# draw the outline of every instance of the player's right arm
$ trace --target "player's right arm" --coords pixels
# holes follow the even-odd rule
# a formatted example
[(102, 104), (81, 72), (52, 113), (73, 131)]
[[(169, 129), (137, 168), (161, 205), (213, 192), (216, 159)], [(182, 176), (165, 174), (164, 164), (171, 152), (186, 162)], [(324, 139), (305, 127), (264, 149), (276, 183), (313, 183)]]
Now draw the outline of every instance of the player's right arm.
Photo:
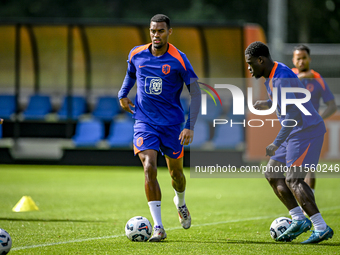
[(132, 102), (128, 97), (124, 97), (126, 98), (121, 98), (120, 101), (120, 105), (122, 108), (124, 110), (132, 114), (134, 114), (134, 110), (133, 112), (131, 108), (130, 109), (130, 104), (132, 107), (136, 107), (135, 106)]
[[(299, 119), (299, 111), (295, 105), (291, 105), (287, 106), (287, 112), (285, 118), (286, 122), (286, 125), (281, 127), (281, 128), (278, 134), (273, 142), (266, 147), (266, 156), (274, 156), (276, 151), (280, 146), (287, 138), (293, 129), (296, 123), (293, 120)], [(271, 105), (271, 100), (270, 99), (266, 100), (262, 100), (262, 107), (264, 107), (268, 106), (268, 108), (260, 108), (263, 109), (267, 109), (272, 106)], [(259, 102), (258, 100), (256, 103)]]
[[(131, 89), (134, 85), (136, 81), (136, 69), (132, 61), (128, 60), (128, 66), (125, 78), (124, 79), (122, 86), (119, 92), (118, 93), (118, 97), (120, 101), (121, 106), (124, 110), (133, 114), (134, 113), (130, 107), (130, 106), (135, 107), (131, 100), (127, 97)], [(130, 59), (131, 52), (130, 51), (129, 58)]]
[(123, 84), (118, 94), (118, 97), (120, 101), (120, 104), (123, 109), (124, 110), (133, 114), (134, 113), (130, 107), (130, 105), (133, 107), (135, 107), (131, 100), (127, 97), (127, 96), (131, 89), (134, 85), (136, 81), (136, 75), (127, 71)]
[(287, 109), (287, 112), (285, 118), (285, 126), (282, 126), (278, 134), (275, 139), (271, 144), (266, 147), (266, 156), (274, 156), (276, 151), (280, 146), (287, 138), (292, 131), (295, 125), (297, 125), (300, 121), (301, 123), (301, 114), (298, 108), (294, 105), (288, 105), (286, 111)]

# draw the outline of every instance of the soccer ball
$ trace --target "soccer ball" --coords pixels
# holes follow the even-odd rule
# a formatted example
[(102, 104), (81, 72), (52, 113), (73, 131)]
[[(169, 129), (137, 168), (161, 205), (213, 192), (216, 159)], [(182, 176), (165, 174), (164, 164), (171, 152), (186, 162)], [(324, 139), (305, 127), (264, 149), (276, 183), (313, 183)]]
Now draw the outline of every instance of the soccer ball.
[(125, 227), (125, 231), (126, 235), (129, 240), (134, 241), (141, 242), (146, 241), (150, 238), (152, 231), (152, 226), (148, 219), (144, 217), (140, 216), (135, 216), (128, 221)]
[(289, 218), (285, 217), (280, 217), (276, 219), (272, 222), (272, 223), (270, 227), (270, 234), (272, 238), (273, 239), (275, 240), (282, 234), (287, 230), (292, 222), (293, 221)]
[(8, 253), (10, 250), (12, 245), (12, 241), (10, 235), (4, 230), (0, 228), (0, 255), (4, 255)]

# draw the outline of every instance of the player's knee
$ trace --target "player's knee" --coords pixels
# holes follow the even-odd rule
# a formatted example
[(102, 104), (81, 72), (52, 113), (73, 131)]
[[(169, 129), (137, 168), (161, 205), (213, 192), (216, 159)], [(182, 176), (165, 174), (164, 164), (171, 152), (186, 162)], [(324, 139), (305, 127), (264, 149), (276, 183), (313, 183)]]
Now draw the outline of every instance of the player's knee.
[(149, 180), (153, 180), (157, 178), (157, 166), (153, 164), (148, 163), (144, 165), (144, 171), (145, 177)]
[(287, 175), (285, 180), (286, 184), (290, 189), (294, 189), (294, 187), (296, 187), (298, 185), (301, 180), (301, 179), (295, 177), (291, 175)]
[(176, 170), (171, 170), (170, 173), (171, 177), (174, 181), (178, 181), (183, 179), (184, 178), (184, 174), (182, 170), (178, 170), (178, 169)]
[(267, 178), (267, 180), (271, 185), (275, 183), (277, 180), (277, 178), (274, 178), (273, 173), (269, 172), (265, 172), (265, 175), (264, 173), (266, 180)]

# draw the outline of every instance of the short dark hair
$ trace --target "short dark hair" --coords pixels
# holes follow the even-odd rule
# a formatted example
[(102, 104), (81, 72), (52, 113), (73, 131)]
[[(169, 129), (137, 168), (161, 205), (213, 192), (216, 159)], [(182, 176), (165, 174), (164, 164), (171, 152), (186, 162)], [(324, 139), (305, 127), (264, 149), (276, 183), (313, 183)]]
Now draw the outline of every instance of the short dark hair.
[(245, 55), (249, 55), (254, 57), (258, 57), (263, 56), (269, 58), (270, 56), (270, 54), (268, 46), (263, 43), (259, 41), (255, 41), (249, 45), (245, 51)]
[(150, 22), (165, 22), (167, 26), (168, 30), (169, 29), (171, 28), (170, 24), (170, 20), (169, 17), (163, 14), (158, 14), (154, 15), (151, 19)]
[(306, 51), (309, 56), (310, 56), (310, 49), (305, 45), (301, 45), (303, 44), (295, 46), (293, 52), (297, 50), (302, 51), (302, 50)]

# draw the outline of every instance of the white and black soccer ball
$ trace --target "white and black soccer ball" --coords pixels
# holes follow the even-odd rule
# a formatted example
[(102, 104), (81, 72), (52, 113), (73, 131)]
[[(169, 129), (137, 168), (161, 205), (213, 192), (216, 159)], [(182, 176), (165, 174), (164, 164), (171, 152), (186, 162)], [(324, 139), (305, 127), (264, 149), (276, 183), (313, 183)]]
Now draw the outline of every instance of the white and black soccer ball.
[(146, 241), (150, 238), (152, 231), (152, 226), (148, 219), (142, 216), (136, 216), (132, 218), (126, 223), (125, 230), (126, 235), (129, 240), (134, 241), (141, 242)]
[(12, 240), (8, 232), (3, 229), (0, 228), (0, 255), (4, 255), (8, 253), (10, 251), (12, 244)]
[(273, 239), (275, 240), (288, 229), (292, 222), (293, 221), (289, 218), (285, 217), (280, 217), (276, 219), (272, 222), (272, 223), (270, 227), (270, 234), (272, 238)]

